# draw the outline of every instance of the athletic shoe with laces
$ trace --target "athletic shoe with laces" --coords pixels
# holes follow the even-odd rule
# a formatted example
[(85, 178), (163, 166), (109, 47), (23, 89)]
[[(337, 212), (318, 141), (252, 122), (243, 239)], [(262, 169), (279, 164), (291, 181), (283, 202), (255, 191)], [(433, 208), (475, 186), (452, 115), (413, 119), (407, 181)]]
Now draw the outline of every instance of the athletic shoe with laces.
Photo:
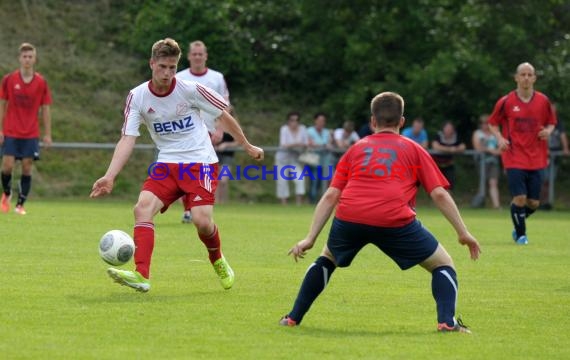
[(10, 195), (6, 195), (3, 191), (1, 199), (1, 211), (5, 213), (9, 212), (10, 208), (11, 193)]
[(26, 215), (27, 213), (23, 206), (24, 205), (17, 205), (14, 210), (14, 212), (20, 215)]
[(182, 222), (183, 223), (192, 223), (192, 215), (190, 211), (186, 211), (183, 213)]
[(289, 315), (286, 315), (282, 317), (279, 322), (279, 325), (293, 327), (298, 325), (296, 321), (290, 318)]
[(150, 289), (150, 284), (149, 280), (144, 278), (139, 272), (135, 271), (120, 270), (113, 268), (108, 268), (107, 272), (110, 277), (117, 283), (121, 284), (121, 285), (130, 287), (140, 292), (148, 292)]
[(526, 235), (522, 235), (524, 236), (520, 236), (516, 241), (516, 244), (519, 245), (527, 245), (528, 243), (528, 239)]
[(462, 322), (461, 318), (457, 318), (459, 319), (456, 319), (456, 323), (454, 326), (450, 326), (445, 323), (442, 323), (438, 324), (438, 332), (444, 333), (449, 332), (456, 332), (472, 334), (468, 327)]
[(213, 265), (215, 271), (219, 278), (220, 282), (224, 289), (229, 289), (233, 286), (235, 278), (234, 273), (232, 269), (227, 261), (222, 254), (222, 257), (214, 262)]

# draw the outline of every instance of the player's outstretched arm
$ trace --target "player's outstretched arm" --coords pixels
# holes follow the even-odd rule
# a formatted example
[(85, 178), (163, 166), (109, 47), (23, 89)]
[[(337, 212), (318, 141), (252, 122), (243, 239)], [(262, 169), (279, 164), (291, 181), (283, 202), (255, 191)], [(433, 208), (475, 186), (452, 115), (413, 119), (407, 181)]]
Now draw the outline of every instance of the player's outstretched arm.
[(458, 209), (450, 194), (442, 187), (436, 187), (430, 194), (430, 196), (440, 211), (446, 218), (454, 228), (457, 234), (459, 242), (463, 245), (468, 245), (471, 257), (474, 261), (478, 258), (481, 252), (479, 243), (468, 231), (461, 217)]
[(299, 242), (289, 250), (288, 255), (292, 255), (295, 261), (298, 261), (298, 258), (304, 258), (306, 251), (312, 248), (318, 236), (331, 215), (339, 200), (341, 192), (338, 188), (329, 187), (316, 206), (309, 232), (305, 238)]
[(117, 144), (110, 164), (104, 176), (96, 181), (93, 185), (90, 197), (94, 198), (108, 194), (112, 191), (115, 179), (122, 169), (130, 157), (136, 141), (136, 137), (134, 136), (123, 135)]
[(233, 137), (235, 141), (241, 145), (248, 154), (252, 158), (259, 161), (263, 160), (264, 156), (264, 151), (260, 148), (249, 143), (246, 138), (240, 125), (231, 114), (224, 110), (220, 116), (219, 120), (223, 128)]

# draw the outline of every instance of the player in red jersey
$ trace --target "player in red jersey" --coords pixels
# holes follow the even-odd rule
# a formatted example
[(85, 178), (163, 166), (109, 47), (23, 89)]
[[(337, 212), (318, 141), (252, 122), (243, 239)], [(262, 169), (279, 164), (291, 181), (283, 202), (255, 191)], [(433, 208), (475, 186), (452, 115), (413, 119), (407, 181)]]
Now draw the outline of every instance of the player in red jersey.
[(511, 205), (511, 217), (515, 228), (512, 233), (513, 240), (520, 245), (528, 245), (528, 239), (526, 233), (526, 219), (538, 209), (543, 172), (548, 162), (548, 140), (556, 124), (556, 117), (549, 99), (541, 92), (534, 90), (534, 84), (536, 80), (535, 68), (526, 61), (518, 66), (514, 78), (517, 84), (517, 88), (498, 100), (489, 119), (490, 129), (497, 138), (504, 168), (506, 169), (509, 189), (513, 198)]
[(335, 208), (335, 214), (327, 243), (317, 260), (309, 266), (292, 311), (280, 320), (281, 325), (298, 326), (318, 295), (323, 291), (336, 267), (347, 267), (365, 245), (372, 243), (392, 259), (404, 270), (419, 264), (432, 274), (432, 292), (437, 305), (438, 331), (470, 332), (461, 322), (455, 319), (455, 306), (457, 298), (457, 281), (452, 258), (434, 237), (416, 218), (414, 207), (418, 184), (422, 184), (440, 210), (455, 229), (460, 243), (469, 247), (470, 255), (473, 260), (479, 258), (480, 250), (478, 242), (468, 231), (451, 196), (446, 190), (450, 185), (425, 149), (413, 141), (398, 134), (405, 121), (403, 116), (404, 102), (400, 95), (390, 92), (385, 92), (376, 96), (371, 103), (371, 124), (376, 132), (354, 144), (341, 158), (331, 185), (317, 205), (309, 233), (289, 251), (296, 261), (312, 248), (319, 234)]
[(46, 146), (51, 145), (51, 119), (50, 112), (51, 96), (46, 80), (38, 73), (33, 70), (36, 62), (36, 50), (34, 46), (28, 43), (22, 43), (19, 49), (19, 56), (20, 68), (3, 77), (0, 89), (0, 144), (3, 148), (1, 177), (3, 189), (1, 204), (1, 212), (8, 212), (10, 208), (12, 171), (16, 159), (21, 159), (22, 165), (22, 172), (20, 182), (20, 190), (15, 211), (24, 216), (26, 212), (23, 206), (31, 188), (31, 177), (33, 161), (39, 158), (39, 142), (40, 132), (38, 120), (38, 113), (41, 109), (41, 116), (44, 126), (44, 136), (43, 141)]

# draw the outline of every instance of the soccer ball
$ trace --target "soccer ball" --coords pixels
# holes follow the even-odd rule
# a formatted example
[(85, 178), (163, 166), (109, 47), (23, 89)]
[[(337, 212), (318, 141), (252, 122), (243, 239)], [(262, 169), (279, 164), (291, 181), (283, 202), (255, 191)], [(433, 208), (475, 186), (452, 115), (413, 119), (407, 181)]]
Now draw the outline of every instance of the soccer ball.
[(117, 266), (124, 264), (130, 260), (135, 250), (135, 245), (133, 239), (126, 233), (120, 230), (111, 230), (104, 234), (101, 239), (99, 245), (99, 252), (102, 259), (109, 264)]

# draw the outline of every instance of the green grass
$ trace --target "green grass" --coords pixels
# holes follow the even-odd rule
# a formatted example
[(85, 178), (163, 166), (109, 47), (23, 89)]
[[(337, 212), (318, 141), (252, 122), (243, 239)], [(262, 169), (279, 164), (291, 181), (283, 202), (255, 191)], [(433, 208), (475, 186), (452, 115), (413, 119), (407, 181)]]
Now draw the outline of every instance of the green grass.
[(226, 358), (243, 359), (354, 359), (511, 358), (570, 358), (568, 335), (570, 299), (568, 213), (537, 213), (530, 220), (530, 246), (518, 247), (511, 243), (508, 212), (464, 211), (466, 221), (482, 244), (483, 256), (478, 262), (469, 261), (467, 250), (456, 244), (452, 230), (434, 209), (420, 210), (419, 217), (452, 254), (457, 268), (460, 285), (458, 311), (474, 331), (473, 335), (435, 333), (435, 307), (431, 294), (429, 273), (417, 268), (403, 272), (385, 256), (372, 247), (365, 248), (350, 268), (335, 272), (327, 289), (316, 302), (300, 328), (281, 328), (276, 323), (290, 308), (307, 267), (323, 245), (324, 235), (307, 259), (297, 265), (285, 255), (289, 247), (304, 235), (313, 209), (264, 205), (233, 205), (216, 207), (215, 219), (220, 226), (224, 250), (237, 275), (234, 288), (225, 292), (219, 284), (192, 226), (180, 224), (180, 205), (156, 219), (157, 235), (152, 267), (152, 290), (145, 295), (114, 284), (105, 273), (106, 266), (99, 258), (97, 251), (98, 240), (103, 233), (114, 228), (130, 231), (132, 224), (131, 203), (108, 199), (93, 201), (43, 202), (30, 200), (27, 217), (0, 213), (1, 256), (0, 357), (4, 359), (222, 359)]

